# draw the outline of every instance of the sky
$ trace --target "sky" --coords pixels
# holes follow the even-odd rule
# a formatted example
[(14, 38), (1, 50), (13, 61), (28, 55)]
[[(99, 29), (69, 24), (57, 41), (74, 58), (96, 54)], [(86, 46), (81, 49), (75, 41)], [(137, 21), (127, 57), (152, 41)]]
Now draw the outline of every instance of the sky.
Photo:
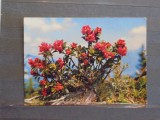
[[(126, 44), (128, 48), (128, 52), (126, 56), (122, 58), (122, 60), (123, 64), (127, 63), (129, 64), (129, 68), (125, 70), (124, 74), (133, 75), (137, 71), (137, 67), (139, 58), (138, 52), (139, 53), (143, 44), (146, 49), (146, 18), (42, 18), (26, 17), (28, 18), (24, 18), (24, 56), (26, 59), (26, 55), (30, 55), (37, 56), (38, 54), (38, 47), (41, 43), (42, 42), (52, 43), (56, 40), (60, 40), (62, 39), (67, 42), (71, 43), (72, 42), (76, 42), (82, 45), (86, 46), (86, 42), (80, 37), (82, 36), (81, 31), (82, 26), (87, 25), (91, 26), (91, 28), (100, 27), (102, 28), (102, 34), (100, 38), (102, 40), (108, 41), (112, 44), (121, 38), (122, 39), (126, 40)], [(55, 60), (56, 59), (60, 56), (55, 56)]]

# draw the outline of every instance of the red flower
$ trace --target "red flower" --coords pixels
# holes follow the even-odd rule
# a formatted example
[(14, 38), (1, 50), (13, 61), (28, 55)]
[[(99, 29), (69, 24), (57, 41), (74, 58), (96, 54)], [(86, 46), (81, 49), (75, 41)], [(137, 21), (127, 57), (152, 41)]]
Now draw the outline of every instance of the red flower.
[(81, 53), (81, 57), (84, 58), (88, 57), (87, 56), (87, 54), (85, 53)]
[(118, 47), (121, 47), (119, 46), (124, 47), (126, 45), (125, 40), (119, 39), (117, 42)]
[(102, 51), (104, 49), (102, 44), (99, 42), (97, 42), (94, 46), (94, 48)]
[(109, 42), (105, 42), (103, 41), (101, 42), (104, 47), (107, 48), (111, 47), (111, 44)]
[(89, 34), (91, 31), (91, 29), (89, 25), (85, 25), (87, 26), (83, 26), (81, 31), (83, 35), (85, 34)]
[(127, 47), (126, 46), (124, 47), (118, 47), (117, 51), (119, 55), (120, 54), (121, 56), (125, 56), (127, 53)]
[(72, 51), (69, 49), (67, 49), (66, 52), (67, 55), (70, 55)]
[(46, 67), (45, 66), (43, 62), (44, 61), (42, 61), (38, 58), (33, 59), (35, 60), (29, 59), (28, 58), (28, 62), (31, 66), (32, 67), (36, 67), (41, 69)]
[(105, 44), (103, 44), (99, 42), (97, 42), (94, 47), (94, 48), (99, 50), (102, 51), (105, 49)]
[(41, 91), (41, 93), (43, 96), (47, 96), (48, 92), (47, 94), (47, 88), (43, 88)]
[(111, 52), (104, 50), (103, 53), (104, 57), (107, 58), (114, 58), (115, 56), (116, 55), (112, 52)]
[(54, 49), (57, 51), (62, 52), (63, 48), (63, 44), (64, 44), (63, 40), (56, 40), (53, 44)]
[(44, 67), (46, 66), (42, 63), (37, 63), (37, 66), (36, 64), (37, 68), (42, 69), (46, 68)]
[(41, 85), (45, 86), (47, 83), (47, 81), (45, 79), (40, 81), (40, 85)]
[(100, 50), (101, 51), (105, 50), (105, 49), (110, 47), (112, 45), (108, 42), (100, 42), (102, 43), (98, 42), (97, 42), (94, 47), (96, 49)]
[(102, 28), (98, 27), (94, 30), (95, 35), (96, 34), (101, 34), (102, 30)]
[(116, 55), (112, 52), (109, 52), (109, 56), (112, 58), (116, 57), (114, 56)]
[(87, 35), (85, 39), (86, 41), (93, 42), (96, 40), (95, 35), (94, 33), (91, 33)]
[(61, 69), (64, 65), (64, 60), (63, 62), (62, 58), (59, 58), (57, 61), (60, 66)]
[(42, 61), (38, 58), (35, 58), (34, 63), (35, 61), (35, 66), (38, 68), (42, 69), (45, 68), (44, 61)]
[(39, 51), (41, 52), (45, 52), (50, 50), (51, 46), (50, 44), (44, 42), (43, 41), (39, 47)]
[(28, 63), (29, 63), (31, 67), (35, 67), (35, 63), (34, 60), (30, 59), (28, 59)]
[(54, 87), (56, 91), (59, 91), (63, 89), (64, 87), (61, 83), (57, 82), (56, 86)]
[(37, 63), (41, 62), (41, 59), (37, 58), (35, 58), (34, 62)]
[(38, 73), (32, 70), (31, 69), (30, 74), (34, 76), (38, 74)]
[(40, 69), (46, 68), (45, 67), (44, 62), (40, 60), (37, 60), (37, 62), (35, 62), (35, 66)]
[(108, 51), (105, 51), (104, 49), (103, 54), (105, 58), (109, 58), (109, 56)]
[(84, 65), (88, 65), (89, 63), (87, 59), (86, 59), (83, 61)]
[(77, 46), (77, 44), (73, 42), (71, 45), (72, 49), (76, 48)]

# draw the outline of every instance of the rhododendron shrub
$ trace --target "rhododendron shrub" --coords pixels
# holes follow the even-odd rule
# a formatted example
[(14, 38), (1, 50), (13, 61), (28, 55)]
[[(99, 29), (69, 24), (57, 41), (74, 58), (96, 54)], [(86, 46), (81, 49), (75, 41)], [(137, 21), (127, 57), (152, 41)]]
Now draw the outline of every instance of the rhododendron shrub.
[[(51, 44), (43, 42), (41, 44), (39, 47), (39, 52), (40, 58), (28, 59), (28, 63), (30, 64), (31, 68), (30, 74), (39, 81), (40, 91), (39, 90), (40, 98), (44, 100), (47, 99), (56, 99), (66, 94), (75, 93), (79, 91), (83, 93), (83, 95), (89, 91), (93, 91), (96, 95), (98, 100), (98, 96), (96, 93), (97, 86), (101, 83), (105, 81), (110, 73), (113, 69), (114, 65), (118, 64), (123, 56), (127, 55), (127, 49), (126, 45), (125, 40), (120, 39), (116, 42), (112, 44), (104, 40), (100, 40), (100, 36), (102, 32), (102, 28), (98, 27), (94, 29), (87, 25), (82, 27), (81, 34), (82, 32), (82, 40), (86, 40), (87, 47), (80, 45), (76, 43), (67, 44), (64, 40), (57, 40)], [(64, 57), (56, 59), (54, 56), (55, 53), (62, 54)]]

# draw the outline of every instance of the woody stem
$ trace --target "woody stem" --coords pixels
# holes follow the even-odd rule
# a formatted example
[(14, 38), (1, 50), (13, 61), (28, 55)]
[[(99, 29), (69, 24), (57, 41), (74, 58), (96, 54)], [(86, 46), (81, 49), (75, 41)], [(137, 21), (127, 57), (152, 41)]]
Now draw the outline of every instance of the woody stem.
[(75, 67), (78, 68), (78, 66), (76, 66), (76, 65), (72, 59), (73, 58), (69, 58)]

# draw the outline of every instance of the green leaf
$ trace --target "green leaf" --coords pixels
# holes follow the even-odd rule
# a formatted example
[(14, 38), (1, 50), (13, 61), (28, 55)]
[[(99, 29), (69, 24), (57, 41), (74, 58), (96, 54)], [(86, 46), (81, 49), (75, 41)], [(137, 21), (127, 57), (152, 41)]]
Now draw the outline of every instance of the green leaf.
[(63, 47), (64, 49), (66, 46), (66, 42), (64, 42)]
[(76, 56), (76, 54), (74, 53), (72, 53), (71, 56)]

